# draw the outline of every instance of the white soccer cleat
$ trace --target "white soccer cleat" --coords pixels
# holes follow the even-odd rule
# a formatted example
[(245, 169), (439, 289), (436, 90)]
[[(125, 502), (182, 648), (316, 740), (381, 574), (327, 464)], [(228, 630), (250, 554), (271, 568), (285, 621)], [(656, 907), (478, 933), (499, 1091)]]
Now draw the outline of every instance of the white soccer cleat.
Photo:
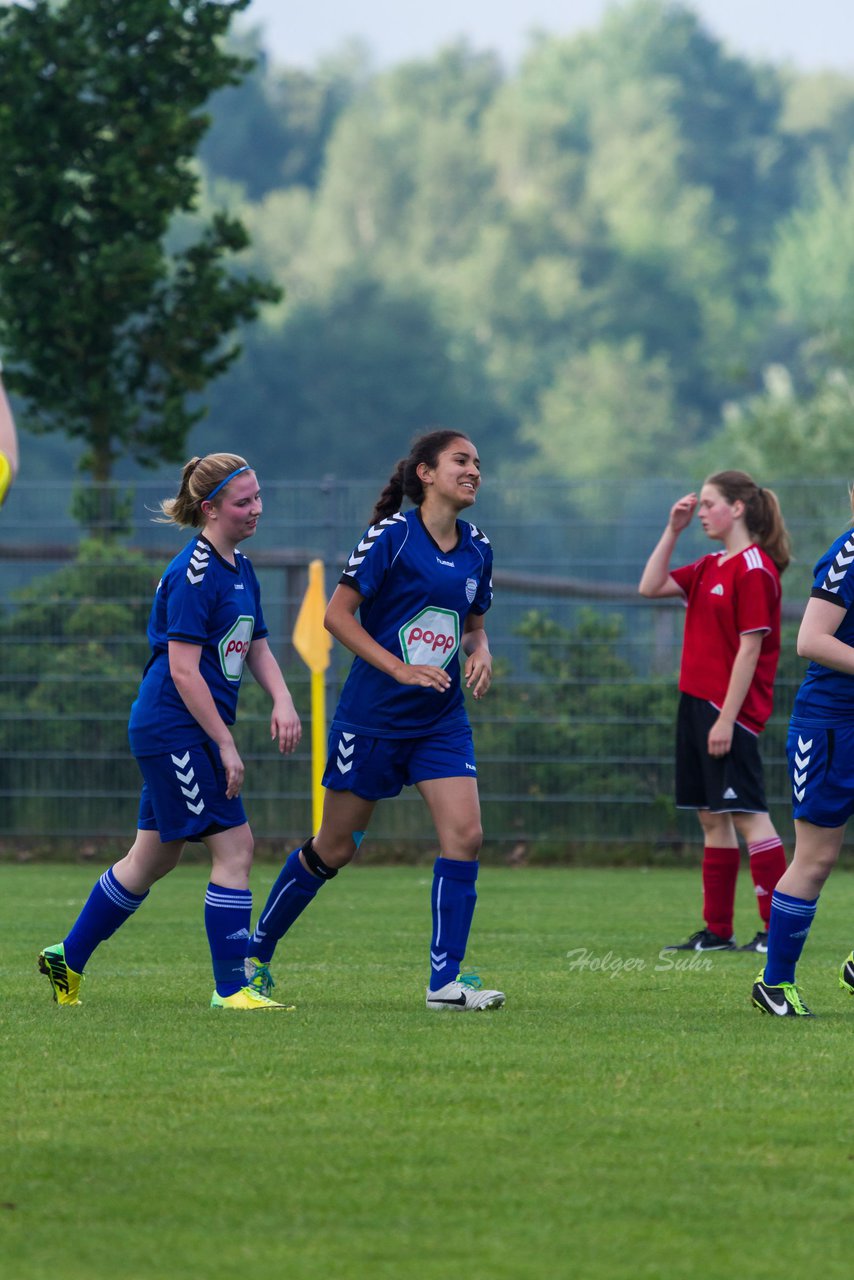
[(457, 979), (434, 991), (428, 988), (426, 996), (426, 1008), (434, 1010), (478, 1011), (502, 1007), (505, 1002), (505, 993), (495, 990), (484, 989), (477, 974), (460, 974)]

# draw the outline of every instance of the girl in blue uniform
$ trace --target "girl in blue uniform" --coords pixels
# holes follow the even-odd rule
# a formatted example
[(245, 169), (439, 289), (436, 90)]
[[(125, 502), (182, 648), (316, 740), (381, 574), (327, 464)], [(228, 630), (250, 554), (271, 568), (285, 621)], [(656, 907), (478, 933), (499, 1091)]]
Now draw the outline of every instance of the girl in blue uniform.
[(102, 875), (64, 942), (43, 949), (38, 968), (48, 977), (57, 1003), (77, 1006), (85, 966), (97, 946), (115, 932), (139, 907), (153, 884), (177, 865), (186, 841), (204, 841), (211, 855), (212, 872), (205, 898), (205, 920), (215, 979), (212, 1007), (241, 1010), (284, 1008), (245, 984), (244, 959), (251, 917), (251, 894), (248, 886), (254, 841), (240, 797), (245, 769), (232, 734), (244, 664), (272, 700), (271, 735), (282, 753), (296, 749), (302, 728), (278, 664), (269, 647), (257, 579), (249, 561), (236, 548), (254, 533), (263, 508), (256, 476), (244, 459), (232, 454), (214, 454), (187, 462), (178, 496), (161, 504), (164, 520), (200, 531), (168, 567), (156, 591), (148, 628), (151, 653), (129, 721), (130, 745), (143, 776), (137, 836), (127, 855)]
[[(854, 813), (854, 535), (850, 528), (836, 539), (815, 566), (814, 582), (798, 634), (797, 654), (810, 660), (804, 679), (796, 697), (787, 737), (787, 754), (792, 785), (796, 843), (792, 862), (779, 881), (772, 896), (767, 962), (752, 988), (753, 1005), (774, 1016), (812, 1016), (795, 985), (795, 970), (814, 918), (821, 889), (839, 857), (849, 817)], [(854, 994), (854, 956), (852, 952), (840, 968), (839, 985)]]
[[(458, 516), (475, 503), (480, 483), (480, 463), (474, 444), (458, 431), (435, 431), (416, 440), (408, 457), (400, 461), (376, 504), (371, 524), (354, 549), (324, 616), (327, 629), (355, 655), (330, 729), (323, 815), (319, 831), (289, 856), (261, 914), (247, 949), (246, 976), (254, 988), (267, 995), (273, 986), (269, 967), (276, 945), (323, 885), (354, 857), (378, 800), (397, 795), (405, 785), (415, 785), (427, 804), (442, 851), (435, 861), (432, 889), (432, 926), (428, 1009), (479, 1010), (503, 1005), (504, 995), (460, 974), (476, 900), (476, 881), (482, 832), (472, 732), (465, 709), (462, 682), (477, 700), (489, 690), (492, 664), (483, 620), (491, 601), (492, 549), (484, 533)], [(401, 512), (404, 496), (415, 508)]]

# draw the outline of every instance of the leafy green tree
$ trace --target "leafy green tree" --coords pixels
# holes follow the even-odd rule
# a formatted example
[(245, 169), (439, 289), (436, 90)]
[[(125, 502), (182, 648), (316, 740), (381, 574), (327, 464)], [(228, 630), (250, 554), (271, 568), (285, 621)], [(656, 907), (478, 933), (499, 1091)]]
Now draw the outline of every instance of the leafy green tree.
[[(293, 305), (281, 329), (254, 335), (239, 366), (224, 381), (220, 417), (228, 424), (249, 405), (255, 422), (281, 421), (288, 435), (285, 454), (277, 438), (268, 436), (269, 461), (264, 461), (265, 439), (258, 437), (252, 456), (270, 477), (280, 468), (296, 479), (326, 474), (383, 480), (414, 434), (438, 426), (461, 427), (495, 457), (511, 435), (512, 425), (491, 392), (474, 349), (460, 351), (429, 296), (355, 272), (341, 277), (330, 295)], [(233, 427), (205, 428), (209, 441), (233, 438)]]
[(272, 67), (261, 43), (261, 33), (256, 30), (231, 39), (229, 49), (252, 62), (252, 69), (239, 84), (218, 91), (209, 103), (213, 123), (199, 149), (200, 158), (212, 174), (243, 184), (249, 198), (257, 201), (273, 191), (292, 186), (317, 187), (323, 170), (326, 144), (342, 110), (358, 92), (366, 70), (358, 47), (343, 51), (340, 56), (326, 60), (312, 73), (297, 69)]
[(528, 468), (541, 475), (581, 480), (596, 477), (630, 480), (655, 471), (663, 475), (681, 466), (678, 452), (668, 457), (669, 448), (678, 437), (672, 379), (665, 359), (645, 360), (639, 339), (630, 339), (622, 345), (593, 344), (587, 351), (569, 357), (553, 384), (542, 395), (537, 417), (523, 425), (520, 439), (539, 446)]
[[(675, 677), (651, 680), (631, 666), (623, 618), (606, 616), (581, 607), (574, 625), (567, 629), (541, 610), (529, 610), (516, 630), (525, 643), (522, 672), (503, 672), (491, 690), (487, 721), (478, 722), (478, 754), (490, 779), (490, 791), (513, 795), (519, 835), (538, 835), (564, 853), (594, 837), (601, 842), (641, 838), (679, 840), (679, 828), (672, 800), (672, 738), (677, 696)], [(573, 804), (573, 822), (565, 832), (554, 831), (549, 802), (556, 799)]]
[(39, 579), (18, 593), (15, 606), (0, 617), (0, 639), (6, 652), (0, 696), (0, 754), (3, 758), (4, 787), (11, 793), (4, 801), (4, 827), (61, 833), (69, 830), (70, 760), (76, 762), (80, 790), (74, 792), (76, 815), (88, 824), (92, 833), (133, 823), (133, 810), (117, 825), (116, 808), (139, 786), (138, 773), (127, 749), (127, 717), (148, 654), (146, 626), (159, 571), (138, 554), (92, 539), (82, 542), (75, 562)]
[(772, 283), (782, 304), (786, 323), (810, 341), (812, 358), (816, 360), (815, 342), (821, 343), (822, 364), (841, 362), (854, 373), (854, 223), (850, 214), (854, 197), (854, 153), (853, 149), (845, 167), (835, 176), (827, 162), (817, 162), (810, 173), (806, 199), (781, 227), (773, 260)]
[(278, 289), (252, 276), (228, 275), (225, 260), (247, 244), (242, 224), (223, 213), (215, 215), (194, 242), (170, 257), (163, 242), (175, 212), (192, 210), (199, 182), (192, 158), (209, 121), (201, 109), (212, 91), (237, 80), (247, 66), (220, 45), (233, 14), (247, 7), (246, 0), (35, 0), (0, 10), (0, 155), (0, 343), (7, 360), (9, 386), (25, 400), (24, 423), (35, 432), (61, 431), (85, 445), (78, 465), (98, 482), (109, 481), (116, 459), (125, 454), (144, 466), (182, 459), (188, 431), (204, 412), (195, 396), (233, 361), (239, 349), (231, 333), (239, 323), (254, 317), (261, 302), (278, 298)]

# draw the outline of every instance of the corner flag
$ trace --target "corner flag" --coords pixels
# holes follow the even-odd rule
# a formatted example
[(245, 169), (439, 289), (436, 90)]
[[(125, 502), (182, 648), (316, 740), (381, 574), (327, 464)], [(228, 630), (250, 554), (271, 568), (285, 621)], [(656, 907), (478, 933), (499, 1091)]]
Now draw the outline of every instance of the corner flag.
[(323, 626), (323, 619), (326, 608), (324, 585), (324, 567), (322, 559), (314, 559), (309, 566), (309, 583), (295, 623), (292, 639), (293, 644), (299, 655), (313, 673), (323, 673), (329, 666), (332, 638)]
[(326, 757), (325, 672), (329, 665), (332, 639), (322, 623), (326, 607), (323, 560), (315, 559), (309, 564), (309, 582), (294, 627), (292, 642), (298, 654), (311, 671), (312, 812), (313, 832), (317, 832), (321, 823), (323, 803), (322, 779)]

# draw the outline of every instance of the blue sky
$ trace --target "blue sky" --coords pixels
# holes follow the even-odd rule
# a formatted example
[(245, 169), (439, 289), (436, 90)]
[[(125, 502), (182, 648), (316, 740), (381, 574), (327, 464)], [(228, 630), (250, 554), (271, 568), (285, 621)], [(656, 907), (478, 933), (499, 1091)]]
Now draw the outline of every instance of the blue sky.
[[(527, 34), (534, 28), (567, 35), (596, 25), (613, 0), (428, 0), (416, 5), (399, 0), (253, 0), (242, 21), (265, 27), (267, 48), (276, 63), (309, 67), (320, 57), (336, 50), (352, 35), (365, 39), (380, 66), (429, 53), (460, 35), (467, 35), (474, 47), (497, 49), (511, 66), (525, 48)], [(710, 29), (736, 53), (811, 70), (825, 67), (854, 73), (854, 3), (850, 0), (696, 0), (690, 5)]]

